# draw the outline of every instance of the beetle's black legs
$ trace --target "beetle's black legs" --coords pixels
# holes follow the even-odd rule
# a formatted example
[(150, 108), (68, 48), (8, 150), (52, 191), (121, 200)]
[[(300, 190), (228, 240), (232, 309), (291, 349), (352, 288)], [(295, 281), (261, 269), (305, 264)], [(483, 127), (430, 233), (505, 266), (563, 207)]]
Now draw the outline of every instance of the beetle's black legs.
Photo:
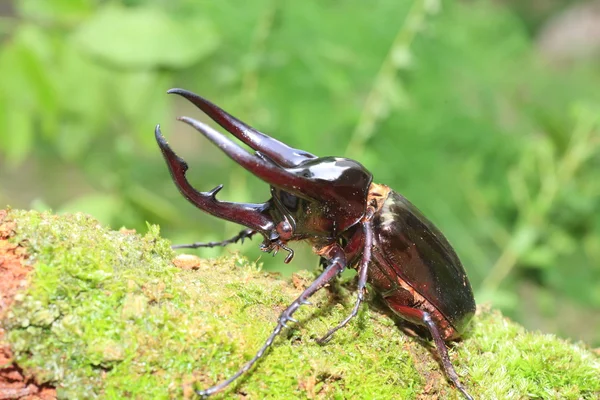
[(361, 264), (359, 270), (359, 276), (357, 288), (357, 298), (352, 312), (339, 324), (330, 330), (321, 338), (316, 340), (320, 344), (324, 344), (328, 342), (334, 333), (345, 326), (351, 319), (357, 315), (360, 305), (364, 300), (365, 289), (368, 275), (368, 266), (371, 260), (371, 252), (373, 240), (373, 233), (370, 219), (362, 223), (364, 236), (364, 247)]
[(189, 244), (177, 245), (172, 245), (171, 248), (173, 249), (192, 248), (190, 249), (203, 248), (210, 248), (220, 246), (226, 246), (230, 244), (233, 244), (239, 241), (243, 243), (243, 239), (250, 238), (257, 232), (255, 230), (249, 229), (244, 229), (232, 238), (228, 239), (218, 242), (197, 242)]
[(285, 144), (260, 132), (234, 117), (211, 102), (196, 94), (183, 89), (175, 88), (168, 91), (171, 94), (177, 94), (185, 98), (194, 104), (222, 127), (256, 151), (260, 151), (280, 165), (286, 167), (290, 167), (295, 166), (306, 160), (318, 158), (316, 156), (304, 151), (292, 148)]
[(281, 313), (275, 328), (264, 344), (254, 357), (232, 376), (219, 384), (204, 390), (197, 391), (197, 394), (203, 397), (207, 397), (224, 389), (236, 379), (251, 368), (264, 354), (267, 349), (271, 346), (274, 340), (280, 333), (288, 321), (297, 322), (292, 317), (301, 305), (308, 304), (308, 299), (326, 284), (333, 279), (346, 268), (346, 260), (345, 255), (341, 247), (337, 244), (332, 244), (324, 255), (328, 260), (328, 266), (320, 276), (295, 300)]

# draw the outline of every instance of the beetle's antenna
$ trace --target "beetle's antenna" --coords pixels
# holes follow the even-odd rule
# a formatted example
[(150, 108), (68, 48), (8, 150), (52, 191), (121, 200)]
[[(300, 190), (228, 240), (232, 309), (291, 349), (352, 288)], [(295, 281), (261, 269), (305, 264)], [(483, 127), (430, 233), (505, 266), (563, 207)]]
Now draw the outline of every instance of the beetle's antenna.
[(261, 151), (270, 157), (275, 162), (284, 167), (293, 167), (298, 165), (304, 161), (317, 158), (316, 156), (305, 151), (295, 149), (259, 131), (234, 117), (216, 105), (204, 98), (196, 94), (186, 90), (178, 88), (167, 90), (167, 93), (180, 95), (188, 100), (195, 105), (221, 126), (255, 151)]
[(257, 231), (249, 229), (244, 229), (232, 238), (228, 239), (218, 242), (197, 242), (189, 244), (177, 245), (172, 245), (171, 248), (174, 249), (191, 248), (189, 249), (204, 248), (209, 248), (222, 246), (222, 247), (239, 242), (243, 243), (244, 239), (252, 237)]

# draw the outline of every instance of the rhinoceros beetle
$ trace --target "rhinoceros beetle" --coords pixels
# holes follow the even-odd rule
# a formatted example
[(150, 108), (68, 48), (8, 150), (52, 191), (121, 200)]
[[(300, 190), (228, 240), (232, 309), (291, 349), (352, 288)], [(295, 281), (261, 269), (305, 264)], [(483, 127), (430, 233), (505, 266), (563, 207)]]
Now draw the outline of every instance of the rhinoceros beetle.
[(313, 247), (313, 251), (324, 260), (324, 270), (314, 282), (282, 312), (273, 331), (256, 355), (230, 378), (212, 387), (196, 392), (204, 398), (222, 390), (253, 366), (264, 354), (289, 321), (298, 322), (292, 317), (301, 305), (309, 304), (308, 299), (347, 268), (358, 270), (357, 296), (352, 310), (346, 318), (317, 342), (326, 343), (338, 329), (343, 327), (356, 315), (364, 299), (367, 281), (395, 314), (412, 323), (425, 327), (432, 336), (442, 365), (448, 378), (467, 399), (472, 399), (461, 383), (450, 361), (445, 342), (461, 336), (475, 311), (474, 296), (464, 269), (456, 253), (441, 232), (409, 201), (385, 185), (373, 183), (371, 173), (355, 160), (338, 157), (318, 157), (305, 151), (294, 149), (252, 128), (200, 96), (182, 89), (170, 89), (168, 93), (177, 94), (187, 99), (234, 136), (254, 150), (252, 154), (206, 124), (187, 117), (178, 118), (200, 132), (237, 163), (270, 185), (271, 199), (259, 204), (221, 202), (215, 197), (223, 186), (218, 186), (207, 192), (200, 192), (193, 188), (185, 176), (188, 166), (168, 145), (157, 126), (155, 136), (176, 185), (182, 194), (195, 206), (215, 216), (248, 227), (234, 237), (223, 242), (199, 243), (174, 247), (198, 248), (230, 244), (258, 233), (264, 237), (261, 248), (265, 252), (288, 251), (285, 263), (292, 261), (294, 253), (288, 246), (289, 241), (307, 240)]

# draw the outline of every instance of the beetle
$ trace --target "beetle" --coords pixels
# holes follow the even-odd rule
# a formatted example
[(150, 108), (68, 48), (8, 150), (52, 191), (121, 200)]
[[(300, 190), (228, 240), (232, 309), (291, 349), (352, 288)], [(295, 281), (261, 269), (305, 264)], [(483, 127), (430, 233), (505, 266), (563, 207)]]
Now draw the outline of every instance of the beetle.
[(172, 247), (177, 248), (209, 247), (233, 243), (258, 233), (264, 238), (260, 249), (266, 252), (288, 251), (284, 263), (292, 261), (294, 253), (287, 242), (302, 240), (308, 241), (316, 254), (322, 258), (325, 270), (281, 314), (273, 331), (253, 358), (229, 378), (214, 386), (197, 392), (202, 397), (207, 397), (222, 390), (252, 367), (264, 354), (288, 322), (298, 322), (292, 317), (301, 305), (309, 304), (308, 299), (348, 267), (358, 271), (357, 296), (352, 310), (348, 316), (317, 342), (324, 344), (356, 315), (365, 297), (368, 282), (394, 313), (409, 322), (425, 327), (431, 335), (446, 376), (467, 399), (472, 399), (460, 381), (450, 361), (445, 342), (459, 338), (464, 332), (476, 309), (473, 293), (465, 271), (457, 255), (443, 234), (408, 200), (385, 185), (374, 183), (370, 172), (356, 160), (338, 157), (318, 157), (305, 151), (295, 149), (249, 126), (202, 97), (186, 90), (175, 88), (167, 92), (184, 97), (239, 140), (254, 150), (252, 154), (210, 126), (188, 117), (177, 118), (201, 133), (235, 162), (270, 185), (271, 198), (260, 204), (223, 202), (215, 198), (223, 184), (207, 192), (200, 192), (193, 188), (185, 176), (189, 166), (169, 147), (157, 124), (155, 136), (176, 187), (190, 202), (205, 212), (246, 227), (236, 236), (223, 242), (197, 243)]

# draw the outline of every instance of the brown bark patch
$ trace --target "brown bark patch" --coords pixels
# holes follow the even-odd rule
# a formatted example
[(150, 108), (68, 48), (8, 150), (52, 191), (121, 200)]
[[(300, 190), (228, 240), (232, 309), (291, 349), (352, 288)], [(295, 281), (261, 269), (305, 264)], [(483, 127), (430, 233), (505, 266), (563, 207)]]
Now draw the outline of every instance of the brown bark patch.
[(13, 360), (13, 356), (10, 347), (4, 340), (5, 332), (1, 323), (14, 301), (16, 294), (27, 286), (27, 278), (32, 269), (26, 262), (28, 256), (24, 247), (20, 244), (10, 243), (8, 239), (15, 234), (16, 224), (8, 218), (8, 212), (0, 209), (0, 400), (18, 399), (25, 400), (56, 400), (56, 389), (47, 385), (39, 385), (35, 383), (35, 378), (26, 374)]

